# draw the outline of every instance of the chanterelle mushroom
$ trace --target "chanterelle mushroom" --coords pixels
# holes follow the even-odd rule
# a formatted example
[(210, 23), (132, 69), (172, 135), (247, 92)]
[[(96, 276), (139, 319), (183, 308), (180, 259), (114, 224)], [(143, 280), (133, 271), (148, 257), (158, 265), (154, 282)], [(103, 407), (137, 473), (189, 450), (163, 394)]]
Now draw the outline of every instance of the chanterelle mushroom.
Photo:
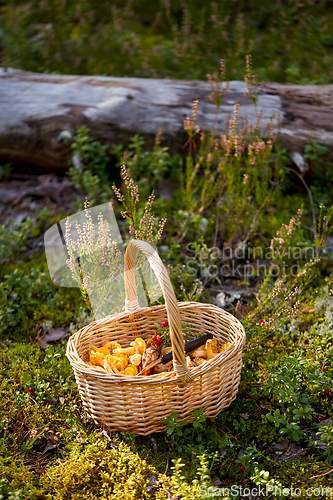
[(114, 358), (115, 359), (112, 355), (107, 355), (109, 356), (105, 356), (103, 362), (103, 367), (106, 372), (111, 373), (119, 373), (119, 371), (114, 362)]
[(191, 356), (195, 358), (199, 357), (200, 358), (207, 358), (207, 351), (202, 348), (202, 347), (195, 350), (191, 353)]
[(142, 356), (146, 349), (146, 345), (145, 341), (141, 338), (136, 338), (130, 345), (135, 349), (135, 353), (140, 353)]
[(98, 352), (102, 353), (106, 355), (109, 355), (110, 354), (110, 350), (106, 347), (104, 346), (100, 348), (99, 347)]
[(134, 376), (138, 374), (138, 370), (136, 366), (132, 365), (128, 365), (125, 369), (125, 375), (132, 376)]
[(95, 365), (102, 366), (100, 367), (104, 368), (104, 362), (105, 354), (102, 353), (97, 351), (93, 351), (95, 352), (90, 352), (90, 361)]
[(141, 354), (135, 354), (130, 357), (130, 362), (132, 365), (139, 366), (141, 362), (142, 357)]
[(117, 356), (119, 354), (124, 354), (131, 355), (135, 354), (135, 350), (133, 346), (126, 348), (118, 348), (113, 350), (113, 354)]
[(206, 345), (205, 345), (207, 353), (207, 358), (210, 359), (214, 358), (215, 355), (219, 352), (216, 339), (211, 339), (206, 341)]

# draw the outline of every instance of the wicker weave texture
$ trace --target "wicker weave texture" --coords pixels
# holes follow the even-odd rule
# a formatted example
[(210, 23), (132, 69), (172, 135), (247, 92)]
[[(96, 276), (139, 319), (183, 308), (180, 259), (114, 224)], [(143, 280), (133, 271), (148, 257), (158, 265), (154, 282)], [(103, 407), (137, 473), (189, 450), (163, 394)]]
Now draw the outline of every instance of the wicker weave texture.
[[(127, 249), (127, 272), (132, 269), (135, 248), (143, 251), (147, 255), (160, 283), (165, 299), (165, 305), (142, 308), (135, 306), (136, 310), (109, 316), (99, 321), (95, 321), (75, 333), (68, 341), (67, 356), (73, 368), (84, 407), (96, 423), (107, 427), (111, 430), (127, 431), (143, 435), (166, 430), (166, 425), (160, 421), (174, 412), (180, 414), (179, 418), (190, 423), (194, 420), (193, 411), (203, 407), (205, 416), (214, 417), (229, 405), (235, 399), (239, 385), (242, 363), (242, 351), (245, 341), (245, 331), (240, 322), (229, 313), (213, 305), (190, 302), (177, 303), (167, 272), (157, 254), (151, 246), (143, 242), (131, 241)], [(159, 375), (141, 376), (132, 377), (119, 374), (104, 373), (96, 368), (87, 365), (89, 345), (101, 346), (110, 341), (120, 342), (123, 347), (128, 347), (133, 340), (138, 337), (148, 340), (156, 331), (155, 323), (160, 323), (166, 320), (169, 322), (174, 360), (174, 371)], [(207, 362), (197, 367), (188, 369), (185, 363), (184, 348), (184, 332), (187, 340), (195, 338), (200, 334), (212, 333), (220, 345), (226, 343), (231, 343), (228, 349)], [(127, 300), (132, 307), (135, 302), (135, 290), (134, 273), (126, 272), (125, 285)]]

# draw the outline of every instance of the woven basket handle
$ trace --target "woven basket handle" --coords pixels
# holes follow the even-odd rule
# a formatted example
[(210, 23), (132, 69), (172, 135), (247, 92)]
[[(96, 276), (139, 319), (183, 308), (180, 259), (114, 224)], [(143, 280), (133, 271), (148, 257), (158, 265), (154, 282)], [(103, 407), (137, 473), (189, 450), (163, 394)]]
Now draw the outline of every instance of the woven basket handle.
[(162, 261), (153, 247), (144, 241), (136, 240), (131, 240), (127, 247), (125, 257), (125, 271), (124, 275), (125, 281), (126, 311), (132, 313), (140, 309), (137, 297), (135, 279), (135, 266), (136, 250), (141, 250), (148, 260), (156, 276), (162, 291), (164, 297), (170, 331), (170, 335), (173, 353), (173, 363), (175, 371), (184, 384), (194, 380), (189, 371), (185, 362), (184, 343), (183, 331), (182, 331), (180, 315), (175, 294), (167, 272)]

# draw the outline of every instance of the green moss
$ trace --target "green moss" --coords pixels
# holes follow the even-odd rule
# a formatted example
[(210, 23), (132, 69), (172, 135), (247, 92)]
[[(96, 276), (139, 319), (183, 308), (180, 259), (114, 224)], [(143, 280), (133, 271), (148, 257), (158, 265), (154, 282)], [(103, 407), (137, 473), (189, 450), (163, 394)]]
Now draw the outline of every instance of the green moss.
[(45, 488), (44, 493), (45, 497), (51, 500), (56, 490), (59, 500), (67, 500), (91, 499), (95, 497), (111, 500), (121, 497), (127, 500), (142, 499), (149, 475), (155, 472), (154, 467), (150, 466), (136, 453), (132, 452), (127, 445), (120, 443), (118, 449), (107, 450), (105, 444), (100, 441), (85, 445), (83, 451), (80, 446), (76, 446), (71, 452), (67, 460), (48, 468), (48, 476), (44, 475), (41, 483)]

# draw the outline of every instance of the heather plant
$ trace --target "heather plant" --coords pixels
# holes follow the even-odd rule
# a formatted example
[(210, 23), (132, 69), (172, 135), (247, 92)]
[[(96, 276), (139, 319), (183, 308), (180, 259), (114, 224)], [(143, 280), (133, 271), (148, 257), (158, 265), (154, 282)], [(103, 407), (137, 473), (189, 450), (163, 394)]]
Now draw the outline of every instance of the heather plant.
[[(223, 100), (228, 90), (229, 86), (229, 82), (226, 82), (226, 64), (225, 60), (221, 59), (220, 64), (220, 69), (219, 73), (214, 73), (213, 75), (207, 74), (207, 78), (210, 85), (212, 89), (212, 93), (210, 94), (209, 98), (217, 107), (219, 109), (223, 102)], [(221, 88), (224, 81), (225, 85)]]
[[(90, 209), (90, 204), (87, 199), (84, 206), (85, 212), (85, 223), (81, 224), (76, 221), (75, 228), (78, 237), (73, 238), (71, 234), (71, 223), (67, 220), (65, 226), (65, 237), (68, 254), (67, 265), (72, 274), (72, 278), (76, 281), (87, 306), (91, 310), (93, 301), (95, 305), (94, 310), (95, 315), (100, 315), (105, 301), (122, 307), (125, 302), (123, 286), (116, 286), (117, 280), (121, 279), (124, 271), (124, 255), (119, 245), (118, 234), (112, 234), (113, 230), (101, 211), (97, 216), (97, 222), (93, 220)], [(139, 211), (137, 206), (140, 201), (139, 188), (135, 183), (128, 170), (124, 164), (121, 169), (121, 176), (124, 187), (124, 194), (113, 184), (113, 189), (117, 199), (122, 205), (121, 215), (128, 222), (128, 238), (146, 241), (151, 244), (156, 244), (161, 237), (166, 220), (162, 218), (157, 222), (156, 217), (152, 215), (152, 207), (154, 199), (153, 192), (149, 197), (142, 211)], [(143, 260), (139, 256), (136, 263), (138, 267)], [(109, 209), (113, 208), (110, 200)]]
[(161, 237), (166, 223), (166, 218), (160, 218), (159, 222), (152, 212), (152, 207), (155, 197), (154, 192), (150, 195), (144, 207), (140, 209), (138, 205), (140, 201), (139, 186), (134, 181), (125, 165), (121, 166), (121, 175), (124, 185), (124, 194), (113, 184), (113, 189), (117, 199), (121, 203), (123, 208), (121, 212), (122, 217), (127, 220), (129, 226), (128, 233), (129, 237), (132, 238), (144, 240), (150, 243), (157, 244)]
[(247, 54), (246, 59), (246, 69), (247, 71), (245, 77), (244, 75), (244, 80), (247, 88), (247, 92), (245, 93), (249, 98), (255, 105), (256, 109), (256, 115), (257, 113), (257, 104), (258, 98), (263, 89), (264, 81), (259, 83), (258, 79), (258, 75), (252, 73), (252, 56)]
[[(256, 229), (260, 215), (268, 204), (275, 203), (280, 193), (279, 186), (284, 178), (284, 174), (278, 163), (272, 165), (271, 159), (273, 144), (276, 139), (273, 132), (273, 119), (269, 122), (266, 128), (266, 140), (260, 137), (260, 128), (261, 114), (258, 114), (255, 126), (245, 123), (239, 131), (237, 129), (239, 125), (239, 104), (235, 104), (233, 117), (229, 121), (228, 132), (214, 138), (214, 129), (210, 135), (201, 133), (199, 146), (194, 160), (192, 156), (192, 148), (195, 143), (194, 136), (199, 130), (196, 121), (198, 102), (194, 101), (192, 117), (185, 120), (184, 126), (188, 133), (189, 154), (187, 155), (184, 171), (181, 175), (180, 193), (183, 203), (177, 217), (181, 220), (178, 229), (178, 242), (183, 241), (190, 227), (195, 223), (195, 219), (204, 215), (208, 208), (214, 216), (215, 222), (215, 232), (214, 247), (216, 242), (217, 235), (220, 234), (223, 240), (232, 241), (240, 237), (246, 226), (245, 241), (249, 239), (250, 234)], [(188, 217), (183, 223), (179, 216), (183, 213)]]
[[(332, 230), (330, 224), (333, 208), (329, 209), (325, 215), (322, 206), (320, 219), (318, 223), (318, 235), (314, 242), (308, 249), (312, 250), (312, 258), (307, 258), (302, 247), (292, 246), (293, 235), (299, 226), (303, 210), (299, 209), (296, 216), (292, 218), (288, 224), (283, 224), (281, 229), (271, 241), (270, 247), (275, 264), (270, 267), (257, 295), (258, 306), (248, 314), (247, 320), (259, 318), (264, 329), (279, 328), (284, 324), (297, 317), (302, 306), (301, 298), (316, 277), (318, 265), (324, 256), (320, 253), (325, 244), (326, 239)], [(297, 255), (293, 254), (296, 250)]]
[(76, 239), (71, 237), (71, 223), (67, 219), (65, 227), (65, 237), (68, 254), (67, 265), (72, 274), (72, 278), (78, 283), (83, 297), (88, 307), (91, 309), (88, 296), (100, 286), (100, 282), (111, 281), (123, 271), (122, 253), (118, 247), (118, 242), (113, 239), (107, 219), (105, 221), (102, 212), (97, 216), (98, 222), (98, 228), (96, 232), (93, 219), (89, 209), (89, 201), (86, 199), (84, 207), (86, 220), (82, 227), (80, 223), (76, 222), (75, 229), (78, 235)]
[(187, 146), (189, 143), (189, 155), (191, 158), (192, 148), (192, 146), (195, 151), (196, 149), (196, 144), (194, 138), (200, 131), (200, 127), (196, 124), (197, 112), (199, 100), (197, 99), (193, 102), (192, 111), (192, 115), (191, 117), (187, 116), (183, 123), (184, 125), (184, 129), (187, 133), (188, 135), (188, 139), (183, 146), (183, 148)]

